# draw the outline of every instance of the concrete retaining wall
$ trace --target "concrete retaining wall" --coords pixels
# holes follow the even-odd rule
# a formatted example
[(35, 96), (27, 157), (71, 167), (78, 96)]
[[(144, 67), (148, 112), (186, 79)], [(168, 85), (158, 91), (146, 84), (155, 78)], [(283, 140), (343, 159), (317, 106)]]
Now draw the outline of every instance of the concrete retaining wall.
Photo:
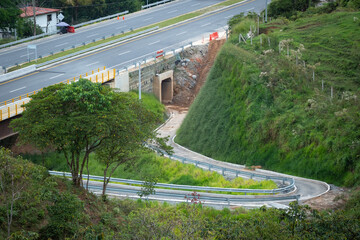
[[(153, 84), (156, 74), (159, 74), (169, 70), (173, 70), (175, 67), (176, 56), (172, 55), (161, 59), (141, 65), (141, 72), (142, 78), (141, 82), (142, 88), (142, 92), (147, 92), (152, 93), (153, 91)], [(139, 75), (138, 67), (130, 69), (128, 69), (129, 77), (129, 90), (136, 90), (138, 89)]]
[(14, 78), (30, 73), (36, 70), (36, 65), (32, 65), (28, 67), (27, 67), (8, 73), (1, 75), (0, 76), (0, 82), (3, 82), (11, 79)]

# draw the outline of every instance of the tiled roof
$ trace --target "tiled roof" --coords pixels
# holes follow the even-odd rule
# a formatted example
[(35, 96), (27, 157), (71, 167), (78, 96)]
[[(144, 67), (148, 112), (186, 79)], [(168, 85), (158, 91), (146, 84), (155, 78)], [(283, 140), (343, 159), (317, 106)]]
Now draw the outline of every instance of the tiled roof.
[[(60, 9), (43, 8), (39, 7), (35, 7), (35, 15), (41, 15), (56, 12), (60, 11)], [(21, 9), (23, 13), (19, 16), (24, 17), (29, 17), (34, 15), (33, 12), (33, 7), (29, 6), (30, 7), (21, 8)]]

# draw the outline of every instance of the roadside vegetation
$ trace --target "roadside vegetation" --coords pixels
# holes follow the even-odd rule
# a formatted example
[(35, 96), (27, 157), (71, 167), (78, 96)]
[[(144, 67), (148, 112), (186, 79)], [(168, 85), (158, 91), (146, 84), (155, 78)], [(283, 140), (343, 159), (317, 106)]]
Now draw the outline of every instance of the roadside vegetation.
[[(197, 204), (179, 204), (175, 206), (141, 200), (137, 201), (101, 198), (76, 187), (69, 180), (59, 177), (49, 176), (45, 168), (14, 156), (8, 151), (0, 148), (0, 239), (8, 239), (84, 239), (160, 239), (280, 239), (358, 239), (360, 231), (359, 226), (360, 212), (359, 207), (360, 195), (354, 195), (343, 210), (338, 210), (331, 213), (315, 211), (293, 203), (289, 210), (280, 210), (263, 208), (252, 210), (238, 208), (232, 211), (225, 209), (220, 211), (212, 208), (203, 207), (201, 203), (201, 193)], [(16, 198), (11, 198), (14, 191)]]
[[(234, 188), (265, 189), (272, 189), (277, 188), (276, 184), (272, 181), (263, 181), (259, 182), (251, 179), (246, 180), (240, 177), (230, 181), (225, 179), (221, 174), (214, 172), (206, 171), (189, 164), (185, 164), (159, 156), (155, 153), (148, 151), (144, 151), (143, 153), (139, 153), (134, 160), (125, 165), (119, 166), (111, 177), (138, 180), (155, 179), (160, 183), (167, 183), (184, 185), (205, 186), (213, 187)], [(37, 164), (45, 166), (47, 169), (57, 171), (63, 171), (67, 172), (68, 168), (65, 160), (62, 155), (53, 152), (53, 153), (38, 155), (23, 155), (23, 157)], [(103, 175), (104, 165), (97, 160), (95, 154), (90, 155), (89, 167), (88, 167), (90, 175), (95, 175), (99, 176)], [(87, 174), (85, 170), (85, 179)]]
[(196, 99), (178, 133), (176, 141), (196, 151), (220, 160), (247, 165), (260, 165), (265, 168), (296, 175), (313, 178), (340, 185), (352, 186), (360, 184), (360, 169), (359, 108), (358, 99), (359, 93), (360, 32), (355, 30), (360, 26), (360, 13), (351, 9), (340, 9), (329, 14), (323, 12), (328, 6), (315, 10), (311, 9), (307, 12), (297, 13), (296, 22), (285, 18), (279, 18), (267, 24), (260, 24), (260, 35), (254, 34), (252, 46), (250, 40), (239, 42), (239, 33), (246, 37), (251, 26), (255, 29), (257, 17), (252, 15), (246, 18), (238, 16), (230, 21), (231, 37), (219, 54), (206, 83)]

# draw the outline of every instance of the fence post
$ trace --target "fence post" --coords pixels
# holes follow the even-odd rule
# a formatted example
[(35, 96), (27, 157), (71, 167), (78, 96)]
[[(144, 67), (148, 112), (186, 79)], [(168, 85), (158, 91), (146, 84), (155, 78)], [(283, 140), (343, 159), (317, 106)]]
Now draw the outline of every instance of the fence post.
[(105, 71), (105, 67), (104, 65), (104, 69)]
[(113, 70), (113, 76), (115, 80), (116, 71), (115, 67)]
[(15, 105), (15, 110), (16, 116), (18, 114), (17, 105), (16, 103)]
[(10, 107), (8, 107), (8, 118), (10, 118)]
[(98, 81), (98, 75), (96, 75), (96, 84)]
[(0, 121), (2, 121), (2, 110), (0, 110)]
[(108, 82), (110, 79), (110, 71), (108, 69)]
[(74, 83), (76, 79), (74, 76)]
[(102, 84), (104, 81), (104, 73), (102, 73)]

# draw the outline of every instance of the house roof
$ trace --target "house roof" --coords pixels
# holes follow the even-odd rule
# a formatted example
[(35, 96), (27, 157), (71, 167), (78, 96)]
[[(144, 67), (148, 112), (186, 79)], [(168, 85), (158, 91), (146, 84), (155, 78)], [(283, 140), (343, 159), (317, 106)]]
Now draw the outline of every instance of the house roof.
[[(43, 8), (39, 7), (35, 7), (35, 15), (41, 15), (56, 12), (60, 11), (60, 9)], [(34, 16), (33, 12), (33, 8), (32, 6), (28, 6), (30, 7), (20, 8), (21, 9), (23, 13), (19, 16), (22, 17), (29, 17)]]

